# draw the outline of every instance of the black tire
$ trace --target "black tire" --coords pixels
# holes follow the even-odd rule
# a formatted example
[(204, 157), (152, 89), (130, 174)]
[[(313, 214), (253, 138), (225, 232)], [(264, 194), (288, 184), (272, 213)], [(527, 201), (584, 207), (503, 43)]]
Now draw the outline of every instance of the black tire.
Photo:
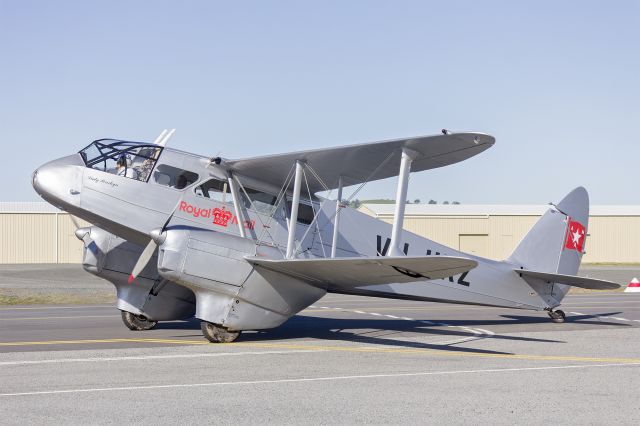
[(157, 321), (152, 321), (142, 316), (138, 315), (125, 311), (121, 311), (121, 315), (123, 322), (130, 330), (135, 331), (144, 331), (153, 329), (157, 325)]
[(216, 324), (210, 323), (206, 321), (201, 321), (201, 329), (204, 336), (209, 342), (214, 343), (230, 343), (236, 340), (239, 335), (240, 335), (241, 331), (231, 331), (224, 327)]
[(565, 313), (561, 310), (555, 310), (557, 311), (553, 311), (549, 312), (549, 315), (554, 323), (561, 323), (565, 322), (565, 317), (566, 317)]

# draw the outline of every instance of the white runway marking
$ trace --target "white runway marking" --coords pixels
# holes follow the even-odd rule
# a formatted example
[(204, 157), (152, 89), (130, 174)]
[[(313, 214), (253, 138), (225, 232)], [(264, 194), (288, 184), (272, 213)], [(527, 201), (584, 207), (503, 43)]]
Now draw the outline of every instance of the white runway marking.
[(273, 355), (278, 354), (300, 353), (319, 352), (316, 350), (287, 350), (283, 351), (264, 351), (242, 352), (209, 353), (187, 354), (165, 355), (135, 356), (107, 357), (60, 359), (34, 360), (0, 362), (0, 367), (9, 366), (47, 364), (68, 363), (91, 362), (133, 361), (148, 360), (175, 359), (186, 359), (231, 356)]
[(297, 383), (327, 381), (354, 380), (408, 377), (418, 377), (448, 375), (479, 374), (514, 372), (523, 372), (553, 370), (576, 369), (602, 368), (607, 367), (640, 366), (640, 363), (612, 363), (610, 364), (586, 365), (570, 365), (535, 367), (492, 369), (464, 370), (382, 374), (318, 377), (290, 379), (223, 382), (156, 385), (77, 389), (6, 393), (0, 394), (0, 397), (27, 396), (40, 395), (69, 394), (120, 391), (187, 388), (204, 387), (273, 384)]
[(640, 322), (640, 320), (632, 320), (620, 317), (600, 316), (602, 315), (594, 314), (588, 314), (577, 312), (569, 312), (570, 314), (584, 316), (590, 316), (601, 319), (612, 320), (627, 322), (635, 321)]
[(489, 335), (495, 335), (495, 333), (489, 330), (478, 328), (475, 329)]
[(471, 338), (436, 343), (439, 344), (446, 345), (451, 344), (460, 343), (485, 336), (492, 336), (496, 334), (491, 331), (483, 329), (464, 326), (457, 326), (444, 323), (437, 323), (426, 320), (419, 320), (407, 317), (399, 317), (392, 315), (376, 313), (377, 312), (367, 312), (359, 310), (355, 310), (346, 308), (339, 308), (324, 306), (310, 305), (309, 308), (317, 309), (318, 308), (328, 310), (337, 310), (365, 315), (370, 315), (380, 317), (386, 317), (394, 319), (398, 319), (408, 321), (417, 322), (429, 325), (439, 326), (451, 328), (457, 328), (469, 334), (474, 334)]

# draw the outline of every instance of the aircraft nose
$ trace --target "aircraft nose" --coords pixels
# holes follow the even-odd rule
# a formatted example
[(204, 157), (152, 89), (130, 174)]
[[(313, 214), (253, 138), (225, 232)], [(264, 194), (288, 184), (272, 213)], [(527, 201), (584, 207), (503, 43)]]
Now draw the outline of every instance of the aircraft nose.
[(55, 184), (58, 179), (56, 177), (56, 167), (48, 163), (41, 166), (32, 173), (32, 186), (38, 194), (44, 198), (55, 193)]
[(66, 206), (78, 204), (77, 194), (80, 194), (77, 187), (81, 184), (82, 168), (75, 156), (69, 156), (45, 164), (36, 169), (32, 174), (32, 185), (34, 189), (43, 199), (60, 208), (65, 208)]
[(38, 194), (40, 194), (42, 193), (42, 189), (40, 183), (41, 182), (38, 178), (39, 169), (36, 169), (32, 174), (32, 185)]

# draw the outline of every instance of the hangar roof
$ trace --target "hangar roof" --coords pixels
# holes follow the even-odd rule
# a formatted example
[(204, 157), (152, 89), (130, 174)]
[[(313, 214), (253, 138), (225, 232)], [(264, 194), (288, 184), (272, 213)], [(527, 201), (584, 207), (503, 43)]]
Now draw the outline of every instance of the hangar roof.
[(57, 208), (45, 202), (0, 202), (0, 213), (59, 213), (62, 211)]
[[(427, 204), (407, 204), (405, 208), (405, 216), (540, 216), (550, 207), (547, 205), (467, 205), (463, 204), (457, 205)], [(590, 216), (640, 216), (640, 205), (592, 205), (590, 208)], [(375, 216), (390, 216), (394, 214), (395, 204), (374, 204), (366, 203), (361, 205), (360, 210), (367, 210)]]
[[(545, 205), (453, 205), (407, 204), (405, 210), (405, 216), (528, 216), (538, 216), (543, 214), (549, 206)], [(59, 213), (62, 211), (45, 202), (0, 202), (0, 213)], [(593, 205), (590, 209), (590, 216), (640, 216), (640, 205)], [(390, 216), (394, 214), (395, 204), (373, 204), (367, 203), (361, 205), (360, 209), (366, 210), (375, 216)]]

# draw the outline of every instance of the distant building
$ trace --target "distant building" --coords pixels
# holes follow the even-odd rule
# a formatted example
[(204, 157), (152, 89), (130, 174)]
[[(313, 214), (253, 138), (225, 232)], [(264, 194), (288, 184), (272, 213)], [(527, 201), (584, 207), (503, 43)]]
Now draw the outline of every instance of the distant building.
[[(405, 207), (404, 229), (462, 251), (497, 260), (505, 259), (549, 206), (531, 205), (455, 205), (409, 204)], [(588, 234), (583, 262), (590, 263), (640, 263), (640, 206), (591, 206)], [(359, 206), (360, 211), (390, 223), (393, 221), (395, 204), (366, 204)]]
[[(498, 260), (506, 258), (547, 207), (523, 205), (453, 205), (407, 204), (404, 229), (462, 251)], [(82, 243), (74, 236), (75, 228), (68, 215), (44, 202), (5, 202), (0, 204), (0, 263), (80, 263), (82, 259)], [(592, 206), (584, 262), (595, 263), (640, 263), (640, 206)], [(359, 207), (360, 211), (388, 222), (393, 220), (394, 204), (364, 204)]]
[[(1, 202), (0, 207), (0, 263), (81, 263), (83, 244), (74, 236), (75, 228), (67, 213), (63, 212), (44, 202)], [(83, 226), (86, 222), (79, 221)]]

